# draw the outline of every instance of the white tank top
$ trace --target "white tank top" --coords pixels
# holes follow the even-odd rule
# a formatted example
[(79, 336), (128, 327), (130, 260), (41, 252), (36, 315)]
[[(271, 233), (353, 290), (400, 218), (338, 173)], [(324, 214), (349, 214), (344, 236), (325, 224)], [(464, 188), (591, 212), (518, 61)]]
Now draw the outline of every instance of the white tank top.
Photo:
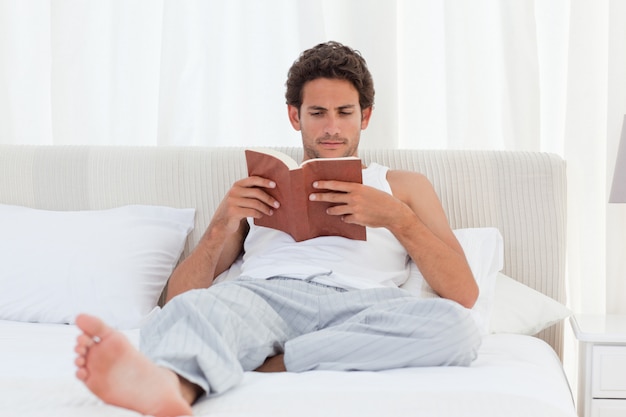
[[(367, 241), (359, 241), (338, 237), (320, 237), (296, 243), (287, 233), (264, 227), (256, 226), (249, 217), (250, 230), (244, 245), (244, 254), (241, 275), (246, 277), (262, 279), (277, 276), (285, 276), (301, 279), (312, 279), (320, 283), (346, 288), (362, 289), (380, 287), (395, 287), (405, 282), (409, 273), (408, 263), (409, 257), (405, 249), (387, 228), (366, 228)], [(373, 163), (363, 171), (363, 183), (391, 194), (391, 188), (386, 178), (389, 168)]]

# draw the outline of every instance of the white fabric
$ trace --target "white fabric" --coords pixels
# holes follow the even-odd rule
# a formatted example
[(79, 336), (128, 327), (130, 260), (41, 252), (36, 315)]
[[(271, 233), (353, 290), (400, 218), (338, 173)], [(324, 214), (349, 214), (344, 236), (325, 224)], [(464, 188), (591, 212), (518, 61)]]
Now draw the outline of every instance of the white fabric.
[[(557, 356), (544, 342), (528, 336), (512, 335), (489, 335), (484, 338), (478, 358), (469, 368), (457, 367), (412, 368), (378, 372), (344, 372), (316, 371), (304, 373), (265, 374), (248, 372), (240, 386), (220, 396), (202, 400), (193, 407), (196, 416), (228, 416), (233, 417), (256, 416), (318, 416), (320, 403), (333, 405), (324, 409), (324, 415), (343, 417), (378, 417), (384, 415), (436, 415), (442, 417), (474, 416), (489, 417), (516, 416), (559, 417), (576, 417), (573, 402)], [(0, 414), (7, 415), (59, 417), (90, 416), (139, 416), (135, 413), (106, 405), (97, 399), (74, 377), (73, 348), (78, 330), (73, 326), (37, 324), (0, 321), (0, 357), (4, 358), (0, 379)], [(138, 330), (125, 332), (134, 345), (138, 344)]]
[[(303, 409), (302, 414), (319, 414), (319, 403), (337, 404), (338, 414), (366, 416), (369, 410), (376, 415), (385, 415), (384, 410), (393, 410), (395, 415), (413, 415), (421, 410), (427, 415), (459, 415), (461, 410), (477, 416), (501, 415), (574, 416), (572, 403), (559, 400), (568, 395), (561, 373), (551, 371), (560, 368), (552, 351), (539, 366), (525, 366), (521, 374), (508, 365), (517, 358), (536, 357), (538, 353), (521, 340), (531, 340), (530, 345), (546, 346), (536, 339), (511, 335), (487, 335), (481, 352), (495, 355), (495, 363), (483, 369), (489, 374), (487, 388), (478, 387), (476, 381), (485, 379), (482, 375), (473, 375), (474, 367), (449, 375), (439, 368), (422, 369), (425, 378), (416, 378), (409, 369), (397, 373), (345, 373), (325, 381), (326, 373), (296, 374), (268, 376), (248, 374), (240, 390), (252, 388), (259, 396), (248, 392), (242, 397), (220, 397), (197, 405), (198, 414), (205, 414), (205, 407), (215, 407), (215, 415), (228, 415), (227, 409), (239, 409), (242, 415), (258, 415), (263, 396), (272, 403), (263, 405), (274, 415)], [(179, 205), (197, 208), (196, 229), (188, 239), (187, 252), (197, 243), (222, 196), (234, 180), (246, 175), (242, 149), (90, 147), (24, 147), (0, 146), (0, 198), (6, 203), (67, 210), (104, 208), (133, 200), (146, 204)], [(552, 155), (530, 153), (451, 151), (396, 151), (388, 150), (363, 150), (361, 156), (400, 169), (418, 170), (431, 179), (454, 228), (496, 225), (505, 237), (505, 271), (517, 279), (559, 300), (563, 300), (564, 232), (564, 161)], [(29, 327), (32, 338), (0, 329), (0, 356), (13, 378), (4, 381), (0, 373), (0, 415), (61, 415), (65, 416), (136, 415), (110, 407), (104, 407), (77, 382), (68, 368), (62, 379), (20, 377), (21, 373), (39, 375), (43, 364), (71, 357), (72, 353), (59, 354), (52, 336), (34, 331), (39, 325), (12, 323)], [(550, 332), (541, 333), (561, 353), (561, 327), (552, 325)], [(503, 353), (489, 341), (509, 336), (519, 348), (507, 347)], [(451, 396), (430, 385), (440, 377), (450, 389), (459, 380), (458, 389)], [(538, 386), (548, 396), (548, 402), (528, 401), (529, 391)], [(63, 352), (70, 350), (76, 333), (72, 330), (68, 340), (63, 341)], [(293, 392), (299, 382), (304, 384), (305, 395)], [(18, 346), (18, 354), (4, 352), (12, 346)], [(285, 398), (285, 390), (293, 388), (291, 397)], [(236, 408), (249, 405), (257, 407), (253, 410)], [(565, 405), (555, 409), (550, 401)], [(74, 329), (70, 326), (54, 326), (60, 329)], [(316, 394), (323, 393), (324, 403)]]
[(124, 328), (136, 327), (156, 306), (163, 288), (182, 252), (188, 233), (192, 230), (195, 210), (152, 206), (126, 206), (107, 210), (79, 211), (47, 211), (18, 206), (0, 205), (0, 319), (52, 323), (73, 323), (76, 315), (83, 312), (98, 315), (115, 327)]
[[(0, 145), (0, 203), (58, 210), (96, 210), (132, 203), (178, 207), (192, 207), (196, 209), (195, 227), (188, 237), (183, 256), (187, 256), (200, 240), (217, 206), (232, 183), (246, 175), (244, 148), (228, 148), (104, 147), (76, 146), (60, 147)], [(420, 151), (414, 150), (362, 149), (359, 156), (368, 164), (376, 160), (393, 169), (420, 171), (432, 182), (440, 198), (451, 225), (454, 229), (489, 226), (498, 228), (504, 237), (504, 272), (519, 281), (561, 302), (565, 303), (565, 162), (555, 155), (543, 153), (480, 151)], [(563, 326), (559, 323), (538, 335), (549, 342), (560, 355), (562, 351)], [(302, 147), (279, 148), (296, 159), (301, 159)]]
[(293, 144), (297, 140), (285, 118), (283, 92), (285, 71), (301, 50), (328, 39), (341, 40), (362, 50), (370, 65), (377, 85), (376, 112), (362, 143), (366, 146), (424, 148), (533, 150), (555, 152), (568, 159), (570, 181), (568, 217), (573, 228), (568, 235), (570, 302), (576, 312), (626, 312), (619, 296), (626, 291), (623, 273), (626, 268), (626, 210), (605, 206), (622, 117), (626, 112), (626, 5), (622, 0), (505, 2), (488, 0), (450, 6), (437, 0), (369, 2), (355, 9), (350, 1), (321, 0), (304, 2), (264, 1), (262, 5), (241, 0), (225, 2), (186, 1), (181, 4), (159, 0), (91, 2), (3, 0), (0, 4), (0, 81), (5, 88), (0, 96), (0, 142), (26, 144), (185, 144), (261, 146)]
[(546, 328), (570, 316), (572, 312), (564, 305), (499, 272), (495, 284), (495, 293), (493, 310), (489, 330), (493, 333), (512, 333), (534, 335)]
[[(367, 241), (353, 241), (340, 237), (320, 237), (296, 243), (288, 234), (276, 230), (254, 225), (252, 219), (248, 219), (250, 230), (245, 242), (245, 251), (241, 274), (248, 277), (262, 279), (279, 275), (305, 279), (316, 276), (315, 281), (345, 288), (357, 288), (396, 287), (405, 282), (408, 276), (408, 255), (405, 248), (400, 244), (390, 231), (384, 228), (367, 228)], [(386, 179), (388, 168), (372, 162), (363, 172), (363, 183), (391, 194), (391, 189)]]
[[(484, 334), (488, 333), (494, 302), (496, 278), (497, 274), (503, 267), (503, 239), (497, 228), (469, 228), (467, 229), (455, 229), (454, 233), (463, 249), (479, 289), (479, 296), (472, 310), (473, 315), (480, 330)], [(426, 281), (414, 262), (410, 262), (410, 274), (407, 282), (401, 287), (422, 298), (438, 297)]]
[[(502, 237), (496, 228), (471, 228), (453, 230), (463, 248), (480, 290), (478, 299), (472, 310), (476, 321), (483, 333), (509, 333), (534, 335), (568, 317), (573, 313), (566, 306), (543, 294), (499, 272), (502, 266)], [(426, 282), (421, 273), (414, 263), (410, 261), (410, 276), (401, 287), (422, 298), (439, 297)], [(241, 260), (238, 260), (231, 269), (222, 274), (216, 281), (234, 279), (240, 274)]]

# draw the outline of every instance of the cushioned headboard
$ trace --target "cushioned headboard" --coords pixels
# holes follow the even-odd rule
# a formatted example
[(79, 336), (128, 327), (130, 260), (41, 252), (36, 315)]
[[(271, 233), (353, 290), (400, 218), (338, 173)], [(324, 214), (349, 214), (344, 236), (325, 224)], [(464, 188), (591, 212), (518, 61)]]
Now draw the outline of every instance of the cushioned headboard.
[[(128, 204), (149, 204), (197, 208), (196, 227), (190, 236), (183, 256), (187, 255), (199, 240), (222, 197), (234, 181), (246, 175), (244, 154), (241, 148), (94, 147), (82, 146), (34, 146), (0, 145), (0, 203), (22, 205), (51, 210), (83, 210), (108, 208)], [(393, 168), (420, 171), (431, 180), (441, 199), (453, 228), (493, 226), (501, 230), (505, 245), (504, 272), (519, 281), (565, 304), (565, 221), (566, 209), (565, 162), (557, 156), (544, 153), (493, 151), (453, 151), (385, 150), (363, 149), (360, 156), (367, 162), (375, 161)], [(558, 354), (562, 354), (563, 330), (561, 323), (543, 331), (538, 336), (550, 343)], [(302, 155), (300, 148), (280, 148), (298, 158)]]

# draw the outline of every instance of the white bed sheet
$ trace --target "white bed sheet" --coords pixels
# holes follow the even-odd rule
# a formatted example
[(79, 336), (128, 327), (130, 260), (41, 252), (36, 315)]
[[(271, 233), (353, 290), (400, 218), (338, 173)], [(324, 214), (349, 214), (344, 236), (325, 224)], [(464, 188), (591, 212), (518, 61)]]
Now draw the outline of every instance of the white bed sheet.
[[(499, 334), (485, 337), (477, 360), (469, 368), (453, 367), (411, 368), (377, 372), (340, 372), (318, 371), (299, 374), (293, 373), (268, 374), (246, 373), (242, 385), (222, 395), (203, 399), (194, 406), (195, 415), (240, 417), (247, 416), (360, 416), (472, 416), (489, 417), (518, 416), (575, 417), (576, 413), (568, 384), (557, 356), (545, 342), (529, 336)], [(98, 416), (138, 416), (136, 413), (103, 404), (96, 398), (74, 377), (73, 346), (78, 330), (73, 326), (33, 324), (0, 321), (0, 416), (45, 416), (49, 417)], [(124, 332), (137, 345), (139, 331)]]

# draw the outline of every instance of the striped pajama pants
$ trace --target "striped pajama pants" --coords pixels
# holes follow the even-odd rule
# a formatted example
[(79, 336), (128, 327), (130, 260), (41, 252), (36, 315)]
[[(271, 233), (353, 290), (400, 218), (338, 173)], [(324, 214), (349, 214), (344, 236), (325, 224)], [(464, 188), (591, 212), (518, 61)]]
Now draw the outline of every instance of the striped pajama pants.
[(287, 277), (275, 277), (267, 280), (245, 279), (220, 283), (209, 288), (189, 291), (174, 298), (141, 329), (140, 350), (158, 365), (171, 369), (182, 377), (204, 389), (206, 393), (222, 393), (240, 382), (244, 371), (254, 370), (270, 356), (283, 352), (287, 371), (296, 372), (311, 370), (366, 370), (370, 371), (413, 366), (469, 365), (475, 358), (481, 341), (481, 336), (469, 311), (453, 301), (435, 298), (419, 299), (399, 288), (381, 288), (361, 290), (347, 290)]

